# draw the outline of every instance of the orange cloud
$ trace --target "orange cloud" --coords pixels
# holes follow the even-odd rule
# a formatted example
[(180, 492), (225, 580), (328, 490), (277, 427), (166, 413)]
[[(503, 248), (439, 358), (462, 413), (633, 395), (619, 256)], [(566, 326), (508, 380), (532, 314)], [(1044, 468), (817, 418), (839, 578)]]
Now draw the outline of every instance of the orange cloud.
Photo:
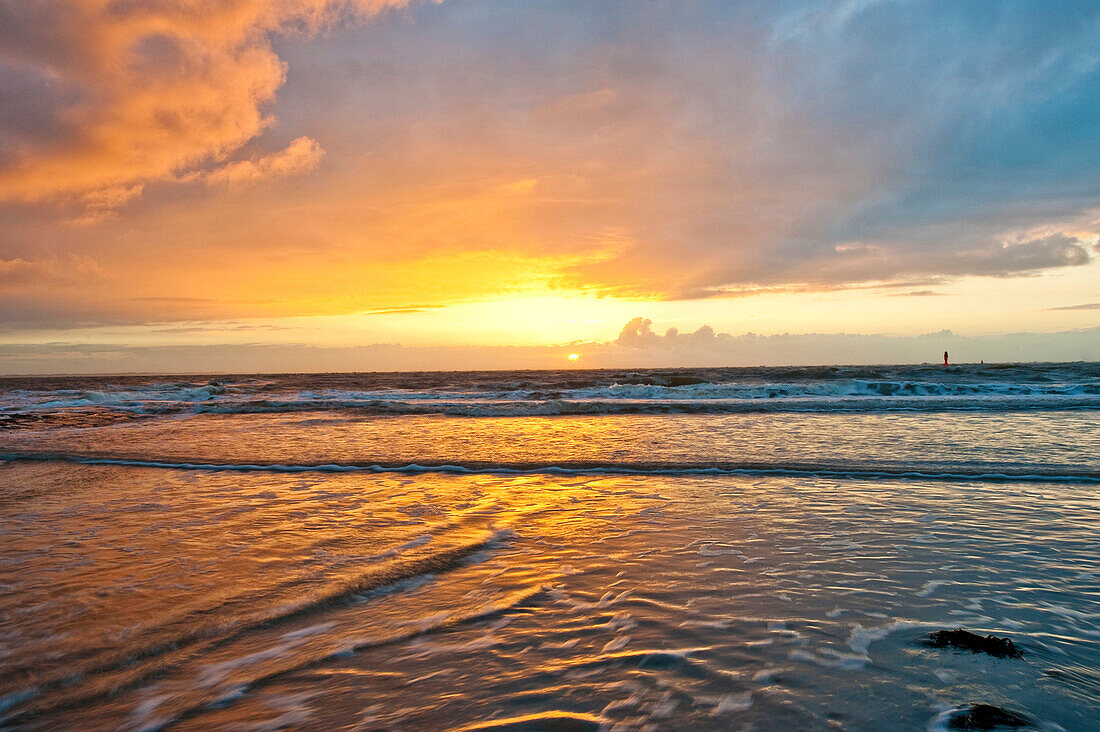
[[(350, 13), (363, 17), (409, 3), (405, 0), (47, 0), (43, 2), (10, 4), (0, 10), (0, 35), (7, 63), (28, 79), (40, 99), (48, 99), (40, 112), (42, 135), (25, 134), (0, 158), (0, 200), (39, 200), (59, 195), (88, 196), (93, 218), (139, 193), (144, 182), (171, 178), (195, 166), (222, 161), (274, 123), (264, 110), (284, 81), (285, 68), (271, 45), (271, 35), (296, 30), (310, 31)], [(320, 148), (309, 138), (302, 138), (268, 160), (230, 164), (211, 176), (211, 181), (240, 181), (269, 172), (277, 174), (301, 169), (318, 156)]]
[(94, 283), (103, 279), (103, 274), (98, 264), (87, 256), (69, 255), (62, 257), (55, 256), (47, 259), (29, 260), (20, 258), (0, 259), (0, 292), (37, 285), (45, 284), (55, 286)]
[(73, 223), (95, 223), (115, 214), (127, 202), (141, 195), (145, 187), (143, 183), (113, 185), (89, 191), (80, 198), (84, 210), (83, 215), (73, 221)]
[(230, 187), (250, 184), (271, 178), (288, 176), (306, 172), (313, 169), (324, 155), (324, 151), (316, 141), (308, 137), (299, 137), (293, 141), (283, 150), (270, 155), (229, 163), (207, 173), (201, 177), (209, 185), (225, 185)]

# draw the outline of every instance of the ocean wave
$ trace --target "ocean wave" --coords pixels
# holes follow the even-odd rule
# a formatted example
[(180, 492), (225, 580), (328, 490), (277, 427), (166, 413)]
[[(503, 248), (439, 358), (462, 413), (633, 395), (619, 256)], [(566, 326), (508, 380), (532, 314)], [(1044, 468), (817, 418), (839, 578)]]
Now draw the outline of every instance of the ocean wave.
[(819, 396), (787, 393), (780, 397), (767, 396), (766, 389), (760, 396), (698, 396), (678, 395), (674, 398), (659, 392), (648, 398), (629, 393), (588, 398), (518, 399), (463, 398), (452, 395), (410, 400), (403, 393), (383, 396), (343, 395), (339, 398), (310, 395), (288, 395), (282, 398), (188, 401), (144, 401), (128, 400), (90, 402), (79, 400), (25, 406), (0, 412), (0, 426), (32, 426), (35, 419), (50, 415), (69, 415), (65, 420), (57, 419), (59, 426), (80, 426), (76, 415), (86, 415), (96, 427), (108, 421), (105, 412), (138, 416), (167, 416), (185, 414), (250, 414), (320, 412), (342, 412), (354, 415), (442, 415), (466, 417), (644, 414), (723, 414), (793, 412), (834, 412), (1051, 411), (1100, 409), (1100, 394), (1081, 387), (1060, 392), (1006, 393), (975, 392), (958, 395), (835, 395)]
[(810, 397), (930, 397), (1067, 396), (1100, 395), (1100, 383), (1052, 384), (1037, 384), (1001, 382), (954, 383), (933, 381), (844, 379), (829, 381), (750, 384), (725, 384), (703, 383), (672, 387), (656, 385), (616, 384), (606, 387), (576, 390), (572, 393), (576, 398), (607, 399), (667, 399), (720, 400), (798, 399)]
[[(104, 413), (137, 415), (220, 414), (338, 411), (363, 415), (542, 416), (588, 414), (803, 412), (1100, 410), (1100, 374), (1094, 364), (1062, 364), (1043, 367), (977, 367), (965, 370), (923, 367), (833, 368), (695, 371), (688, 373), (638, 372), (503, 372), (496, 374), (321, 375), (196, 381), (120, 380), (96, 379), (64, 385), (53, 380), (17, 383), (18, 388), (0, 389), (0, 427), (26, 426), (26, 415), (98, 413), (96, 424), (105, 423)], [(65, 419), (56, 426), (78, 426)]]
[(0, 461), (61, 461), (87, 465), (122, 466), (199, 471), (298, 473), (350, 473), (354, 472), (422, 474), (426, 473), (524, 475), (615, 475), (714, 476), (730, 475), (881, 479), (907, 479), (956, 481), (1100, 483), (1100, 470), (1078, 470), (1038, 465), (996, 469), (986, 465), (953, 465), (947, 468), (941, 464), (918, 465), (895, 469), (873, 464), (756, 463), (644, 462), (565, 462), (558, 464), (530, 462), (487, 462), (481, 461), (440, 463), (366, 462), (312, 464), (290, 464), (220, 463), (36, 453), (0, 453)]

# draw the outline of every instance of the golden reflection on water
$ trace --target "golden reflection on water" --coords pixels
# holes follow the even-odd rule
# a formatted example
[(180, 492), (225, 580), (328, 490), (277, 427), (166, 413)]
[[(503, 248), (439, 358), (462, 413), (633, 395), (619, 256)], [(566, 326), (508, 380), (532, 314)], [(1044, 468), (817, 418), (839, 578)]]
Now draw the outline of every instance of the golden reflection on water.
[[(16, 696), (8, 713), (31, 728), (133, 729), (172, 724), (181, 729), (283, 724), (292, 728), (441, 728), (541, 715), (561, 726), (603, 723), (711, 728), (748, 723), (816, 729), (839, 713), (859, 729), (874, 724), (876, 709), (893, 709), (903, 727), (924, 725), (938, 703), (955, 703), (952, 679), (964, 679), (986, 699), (1014, 688), (1012, 700), (1069, 728), (1089, 714), (1081, 699), (1095, 692), (1079, 671), (1097, 660), (1087, 641), (1100, 628), (1078, 604), (1098, 573), (1095, 498), (1081, 486), (733, 477), (487, 475), (237, 472), (20, 462), (0, 466), (5, 506), (1, 616), (8, 652), (0, 662)], [(998, 667), (994, 678), (975, 662), (913, 649), (912, 638), (925, 626), (948, 623), (1018, 634), (1039, 664)], [(1045, 667), (1059, 668), (1062, 677), (1041, 676)]]
[[(250, 648), (262, 634), (277, 637), (299, 616), (310, 616), (312, 625), (334, 624), (316, 639), (309, 632), (288, 642), (290, 667), (358, 644), (382, 642), (513, 606), (557, 580), (575, 547), (601, 541), (622, 517), (660, 502), (609, 478), (551, 482), (540, 477), (344, 475), (199, 474), (143, 468), (58, 466), (49, 462), (4, 466), (5, 480), (37, 484), (42, 492), (33, 512), (12, 515), (3, 541), (4, 553), (22, 566), (4, 606), (21, 633), (21, 663), (13, 670), (14, 688), (48, 688), (34, 706), (55, 706), (139, 683), (148, 673), (172, 672), (175, 702), (194, 702), (223, 690), (244, 670), (222, 673), (201, 670), (242, 655), (237, 638), (247, 633)], [(346, 606), (400, 591), (402, 603), (372, 603), (367, 624)], [(265, 674), (279, 671), (278, 658), (256, 659)], [(412, 599), (421, 582), (433, 585), (419, 608)], [(64, 680), (74, 673), (74, 658), (87, 678), (74, 685)], [(519, 552), (518, 564), (499, 558)], [(524, 559), (536, 546), (537, 562)], [(529, 549), (516, 549), (527, 536)], [(430, 579), (445, 574), (445, 585)]]
[(822, 414), (789, 413), (717, 415), (606, 415), (555, 417), (469, 417), (417, 416), (356, 418), (345, 413), (312, 412), (303, 414), (197, 415), (182, 419), (138, 421), (98, 429), (0, 432), (0, 451), (24, 454), (70, 455), (190, 463), (282, 465), (458, 465), (478, 469), (487, 467), (610, 466), (625, 468), (672, 466), (735, 466), (945, 471), (978, 467), (994, 472), (1014, 468), (1024, 472), (1049, 464), (1051, 470), (1095, 471), (1100, 435), (1091, 412), (1018, 413), (1009, 418), (987, 413), (908, 414), (904, 413)]

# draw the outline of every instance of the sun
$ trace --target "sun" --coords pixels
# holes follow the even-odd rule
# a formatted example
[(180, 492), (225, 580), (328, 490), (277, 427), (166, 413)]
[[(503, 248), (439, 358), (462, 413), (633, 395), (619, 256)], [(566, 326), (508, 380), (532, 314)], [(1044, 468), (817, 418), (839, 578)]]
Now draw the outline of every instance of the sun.
[(567, 357), (569, 361), (573, 362), (577, 362), (580, 358), (579, 354), (575, 353), (570, 353)]

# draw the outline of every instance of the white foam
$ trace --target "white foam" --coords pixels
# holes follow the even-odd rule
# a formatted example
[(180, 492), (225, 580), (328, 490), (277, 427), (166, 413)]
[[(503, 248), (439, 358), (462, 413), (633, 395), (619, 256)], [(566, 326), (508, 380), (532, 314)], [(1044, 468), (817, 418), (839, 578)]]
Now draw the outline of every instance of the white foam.
[(743, 552), (736, 549), (712, 549), (713, 544), (703, 546), (698, 549), (698, 553), (702, 556), (711, 557), (726, 555), (744, 556)]
[(927, 582), (923, 585), (921, 590), (917, 591), (915, 594), (920, 597), (928, 597), (938, 588), (952, 583), (950, 581), (942, 580), (933, 580)]
[(784, 669), (777, 667), (767, 667), (755, 673), (752, 680), (755, 682), (762, 684), (770, 684), (776, 674), (781, 673)]
[(809, 662), (823, 667), (836, 668), (848, 670), (859, 670), (865, 668), (870, 661), (868, 656), (861, 654), (846, 654), (830, 649), (823, 649), (822, 652), (825, 656), (802, 650), (793, 650), (787, 656), (792, 660)]
[(600, 651), (601, 654), (611, 653), (625, 648), (631, 642), (631, 637), (626, 635), (621, 635), (607, 642)]
[(752, 692), (743, 692), (741, 693), (724, 695), (713, 713), (715, 715), (748, 710), (752, 705)]
[(608, 608), (624, 600), (631, 595), (631, 590), (625, 590), (617, 594), (611, 591), (607, 591), (600, 599), (594, 602), (590, 602), (574, 600), (565, 595), (562, 599), (571, 607), (576, 610), (585, 611)]
[(872, 643), (883, 639), (893, 632), (928, 627), (935, 627), (936, 624), (912, 620), (898, 620), (878, 627), (866, 628), (858, 623), (853, 625), (848, 641), (849, 648), (860, 654), (867, 654)]

